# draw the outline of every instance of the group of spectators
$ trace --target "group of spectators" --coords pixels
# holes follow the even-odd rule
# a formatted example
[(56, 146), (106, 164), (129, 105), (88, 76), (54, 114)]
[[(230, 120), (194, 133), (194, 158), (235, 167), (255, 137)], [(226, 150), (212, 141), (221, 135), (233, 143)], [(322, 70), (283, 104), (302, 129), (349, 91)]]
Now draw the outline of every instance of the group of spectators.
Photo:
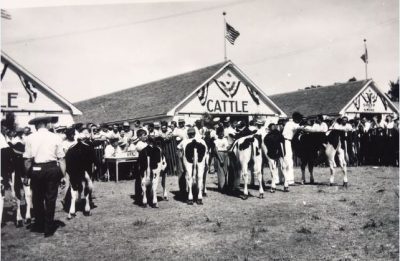
[(379, 115), (376, 115), (369, 119), (365, 117), (352, 119), (348, 120), (346, 116), (333, 120), (325, 120), (320, 116), (315, 119), (304, 120), (300, 125), (302, 125), (306, 131), (322, 131), (326, 132), (330, 129), (337, 129), (346, 131), (347, 152), (348, 158), (348, 164), (352, 166), (366, 165), (385, 166), (399, 166), (399, 123), (398, 118), (394, 119), (393, 115), (388, 115), (383, 118)]
[[(231, 121), (229, 117), (222, 119), (217, 117), (209, 121), (197, 120), (192, 124), (187, 124), (184, 119), (169, 122), (163, 121), (156, 121), (143, 124), (138, 120), (131, 125), (127, 122), (120, 124), (104, 124), (98, 125), (90, 123), (86, 124), (77, 123), (69, 127), (58, 126), (53, 131), (62, 137), (63, 143), (63, 148), (65, 152), (79, 139), (81, 129), (85, 128), (89, 131), (91, 143), (96, 152), (98, 162), (102, 163), (103, 168), (98, 168), (97, 179), (108, 169), (104, 159), (112, 157), (136, 156), (147, 144), (147, 136), (159, 137), (162, 141), (174, 140), (176, 145), (182, 140), (187, 139), (189, 128), (194, 131), (195, 137), (206, 139), (208, 146), (215, 148), (214, 156), (224, 162), (224, 158), (229, 156), (224, 154), (234, 142), (234, 136), (238, 133), (237, 129), (243, 121)], [(306, 131), (326, 132), (330, 129), (341, 129), (347, 132), (347, 144), (348, 164), (353, 166), (364, 165), (375, 165), (398, 166), (399, 162), (399, 143), (398, 120), (389, 115), (383, 118), (379, 115), (369, 118), (356, 118), (349, 120), (346, 116), (335, 119), (330, 119), (320, 116), (313, 119), (304, 119), (299, 125)], [(246, 124), (249, 130), (264, 136), (273, 130), (282, 133), (288, 120), (281, 119), (276, 123), (269, 123), (255, 119)], [(2, 132), (6, 142), (12, 145), (24, 143), (24, 139), (32, 133), (30, 127), (20, 128), (8, 128), (2, 125)], [(175, 168), (182, 172), (183, 168), (179, 159)], [(216, 171), (222, 167), (217, 163), (215, 167)], [(212, 172), (215, 164), (211, 164)]]
[[(196, 137), (204, 138), (208, 135), (216, 140), (223, 132), (229, 146), (234, 142), (229, 133), (234, 134), (239, 121), (230, 121), (229, 117), (222, 120), (216, 118), (208, 122), (196, 120), (194, 124), (186, 124), (183, 119), (169, 122), (164, 121), (147, 123), (143, 125), (139, 120), (135, 121), (132, 126), (127, 122), (120, 124), (86, 124), (78, 123), (68, 127), (59, 127), (53, 130), (63, 138), (63, 147), (65, 151), (79, 139), (79, 131), (83, 126), (88, 128), (95, 149), (104, 149), (104, 158), (131, 155), (135, 156), (145, 145), (147, 136), (160, 137), (164, 140), (175, 139), (179, 141), (187, 138), (187, 131), (189, 127), (193, 127)], [(314, 119), (305, 119), (300, 125), (307, 131), (318, 131), (325, 132), (331, 129), (342, 129), (348, 132), (348, 149), (350, 165), (398, 165), (398, 148), (398, 120), (388, 114), (383, 120), (379, 114), (369, 119), (365, 117), (348, 120), (346, 116), (334, 120), (326, 119), (321, 116)], [(7, 129), (6, 125), (1, 128), (7, 143), (15, 144), (20, 142), (24, 143), (24, 139), (32, 133), (31, 127)], [(264, 121), (253, 120), (248, 123), (250, 131), (259, 129), (260, 134), (265, 135), (269, 130)], [(275, 126), (278, 131), (282, 132), (287, 120), (281, 118)]]

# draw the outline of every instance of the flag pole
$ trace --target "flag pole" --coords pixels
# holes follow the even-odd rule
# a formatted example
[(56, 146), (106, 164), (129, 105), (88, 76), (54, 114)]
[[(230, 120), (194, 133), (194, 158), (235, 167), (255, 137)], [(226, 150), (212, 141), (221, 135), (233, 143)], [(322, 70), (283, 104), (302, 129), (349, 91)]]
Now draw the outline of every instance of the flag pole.
[(224, 10), (223, 14), (224, 22), (224, 61), (227, 61), (226, 46), (226, 38), (225, 40), (226, 36), (226, 21), (225, 17), (226, 13)]
[(368, 67), (367, 69), (368, 59), (367, 48), (366, 41), (368, 40), (364, 39), (365, 55), (364, 53), (365, 57), (365, 59), (366, 59), (364, 63), (365, 63), (365, 71), (366, 79), (368, 79), (368, 69), (367, 71)]

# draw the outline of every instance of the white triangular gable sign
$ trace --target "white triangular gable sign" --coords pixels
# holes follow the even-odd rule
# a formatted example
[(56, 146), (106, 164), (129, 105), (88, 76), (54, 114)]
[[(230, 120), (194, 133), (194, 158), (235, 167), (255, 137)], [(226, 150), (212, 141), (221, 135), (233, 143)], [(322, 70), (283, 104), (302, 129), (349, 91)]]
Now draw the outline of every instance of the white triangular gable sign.
[(193, 114), (201, 114), (205, 113), (214, 114), (228, 114), (251, 115), (257, 114), (268, 115), (275, 115), (280, 113), (276, 109), (266, 102), (266, 100), (259, 91), (240, 77), (239, 73), (227, 67), (222, 73), (202, 86), (186, 103), (180, 106), (177, 110), (178, 113)]
[(369, 85), (364, 91), (355, 97), (349, 107), (344, 112), (351, 113), (392, 113), (394, 112), (391, 107), (388, 101), (388, 98), (383, 95), (375, 90)]

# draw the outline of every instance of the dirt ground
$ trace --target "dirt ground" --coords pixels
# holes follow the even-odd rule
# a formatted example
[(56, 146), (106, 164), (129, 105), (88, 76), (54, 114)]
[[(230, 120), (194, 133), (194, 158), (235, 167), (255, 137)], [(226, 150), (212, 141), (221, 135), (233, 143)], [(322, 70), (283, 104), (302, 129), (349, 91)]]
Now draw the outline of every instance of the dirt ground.
[[(216, 191), (216, 175), (210, 175), (207, 184), (209, 190), (208, 197), (204, 198), (204, 206), (196, 205), (190, 206), (177, 198), (177, 177), (168, 177), (170, 201), (159, 201), (159, 209), (143, 208), (133, 203), (133, 181), (127, 180), (119, 183), (109, 182), (95, 182), (94, 202), (97, 206), (92, 212), (92, 216), (88, 217), (79, 212), (73, 220), (68, 221), (62, 209), (59, 196), (57, 204), (56, 218), (62, 226), (58, 229), (53, 237), (44, 238), (42, 234), (34, 233), (25, 228), (16, 228), (14, 224), (15, 207), (10, 198), (10, 191), (6, 193), (3, 221), (6, 221), (1, 230), (1, 260), (201, 260), (399, 260), (398, 242), (399, 218), (399, 168), (385, 168), (359, 167), (349, 169), (349, 189), (342, 188), (342, 174), (335, 175), (338, 186), (327, 186), (329, 179), (329, 170), (325, 168), (316, 168), (315, 175), (317, 185), (294, 185), (289, 193), (284, 193), (280, 190), (273, 194), (266, 192), (265, 199), (259, 199), (256, 187), (250, 190), (253, 196), (246, 201), (239, 198), (222, 194)], [(300, 170), (295, 168), (296, 181), (300, 180)]]

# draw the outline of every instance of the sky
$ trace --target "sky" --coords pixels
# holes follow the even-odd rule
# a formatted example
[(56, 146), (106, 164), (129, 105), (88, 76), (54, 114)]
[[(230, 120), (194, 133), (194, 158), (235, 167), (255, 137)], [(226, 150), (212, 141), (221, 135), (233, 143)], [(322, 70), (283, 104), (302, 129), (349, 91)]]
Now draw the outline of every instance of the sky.
[[(399, 2), (395, 0), (253, 0), (218, 1), (132, 2), (126, 0), (122, 3), (107, 0), (91, 1), (68, 1), (76, 5), (65, 5), (65, 1), (46, 1), (39, 7), (16, 7), (17, 0), (2, 1), (2, 6), (12, 16), (11, 20), (1, 19), (1, 49), (68, 100), (75, 102), (150, 82), (222, 62), (224, 58), (224, 23), (222, 12), (226, 11), (226, 21), (241, 33), (234, 45), (226, 42), (228, 59), (232, 61), (268, 95), (292, 91), (312, 85), (328, 85), (338, 82), (344, 82), (353, 77), (365, 79), (365, 68), (360, 56), (365, 52), (363, 39), (367, 39), (369, 61), (368, 68), (368, 77), (373, 79), (381, 90), (387, 92), (390, 81), (396, 81), (399, 75)], [(92, 3), (104, 3), (99, 6)]]

